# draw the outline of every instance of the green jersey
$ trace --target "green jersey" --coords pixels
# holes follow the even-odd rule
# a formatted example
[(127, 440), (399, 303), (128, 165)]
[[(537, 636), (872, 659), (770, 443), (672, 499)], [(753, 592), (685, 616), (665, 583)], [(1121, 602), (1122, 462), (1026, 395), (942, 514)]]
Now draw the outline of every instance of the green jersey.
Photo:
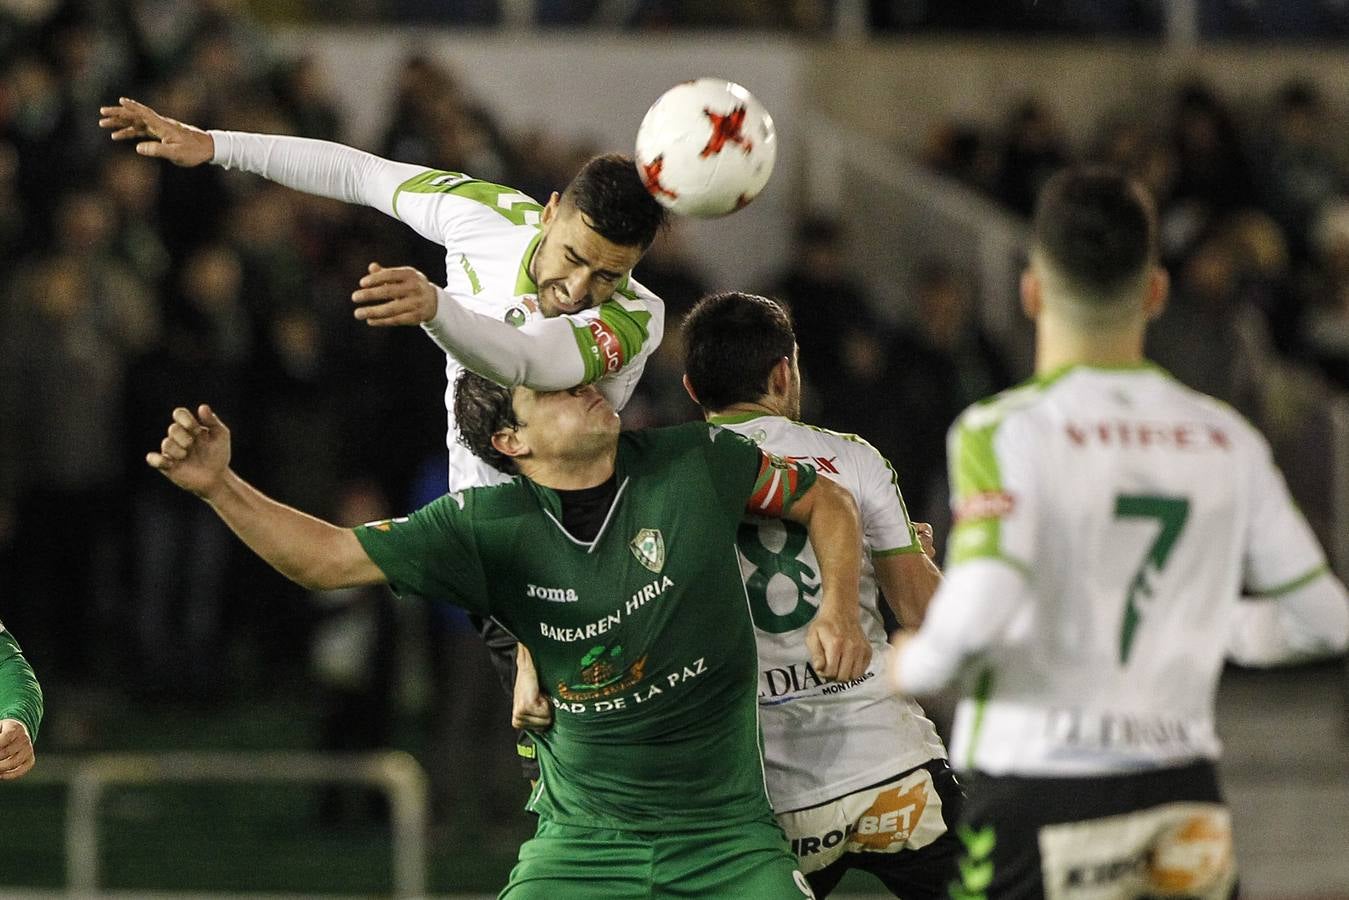
[(449, 601), (504, 624), (530, 651), (556, 708), (554, 728), (537, 736), (542, 774), (530, 807), (555, 822), (638, 831), (688, 830), (768, 818), (757, 715), (755, 638), (734, 544), (745, 510), (779, 514), (814, 482), (814, 470), (775, 459), (732, 432), (701, 423), (620, 435), (615, 467), (616, 496), (595, 540), (581, 541), (564, 531), (558, 493), (524, 478), (447, 495), (405, 518), (363, 526), (355, 532), (369, 555), (397, 589)]
[(16, 719), (24, 724), (31, 740), (36, 741), (44, 709), (42, 692), (32, 669), (13, 637), (0, 622), (0, 719)]

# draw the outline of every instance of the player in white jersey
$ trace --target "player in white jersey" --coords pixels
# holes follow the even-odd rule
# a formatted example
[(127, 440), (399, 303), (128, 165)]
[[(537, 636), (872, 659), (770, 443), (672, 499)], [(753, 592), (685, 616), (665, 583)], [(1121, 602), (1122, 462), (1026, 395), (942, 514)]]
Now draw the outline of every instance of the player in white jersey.
[[(372, 207), (403, 222), (446, 249), (446, 287), (440, 289), (411, 267), (383, 268), (373, 263), (353, 296), (357, 318), (376, 326), (420, 324), (446, 353), (448, 482), (450, 492), (509, 480), (460, 444), (453, 412), (453, 386), (463, 366), (502, 384), (549, 392), (595, 382), (615, 410), (622, 410), (664, 333), (664, 306), (629, 275), (665, 220), (664, 208), (651, 199), (631, 159), (615, 155), (592, 158), (560, 195), (554, 192), (545, 205), (514, 189), (473, 179), (467, 175), (387, 160), (340, 144), (293, 137), (202, 130), (163, 116), (144, 104), (123, 97), (117, 106), (102, 107), (100, 123), (117, 140), (135, 140), (137, 152), (188, 167), (209, 163), (256, 174), (299, 191)], [(492, 622), (474, 617), (506, 687), (515, 680), (516, 641)], [(527, 737), (519, 747), (527, 776), (537, 776)]]
[(1162, 309), (1168, 280), (1156, 261), (1156, 216), (1141, 186), (1110, 170), (1087, 168), (1060, 173), (1048, 182), (1038, 203), (1032, 259), (1021, 284), (1023, 307), (1037, 323), (1036, 377), (1030, 382), (971, 407), (950, 431), (949, 460), (955, 518), (943, 583), (917, 636), (901, 643), (897, 682), (918, 695), (964, 677), (951, 748), (969, 794), (957, 833), (966, 847), (955, 897), (1131, 898), (1148, 896), (1227, 897), (1236, 891), (1230, 817), (1217, 785), (1214, 695), (1223, 660), (1261, 666), (1343, 651), (1349, 641), (1349, 602), (1256, 430), (1225, 405), (1179, 384), (1143, 358), (1144, 325)]
[(874, 650), (869, 668), (858, 680), (828, 684), (811, 667), (804, 635), (818, 608), (819, 565), (803, 530), (764, 518), (742, 522), (738, 542), (759, 654), (759, 706), (770, 800), (817, 896), (829, 894), (850, 867), (870, 871), (897, 895), (907, 898), (946, 898), (960, 846), (950, 831), (962, 798), (940, 739), (916, 702), (894, 694), (888, 670), (890, 653), (879, 603), (880, 590), (904, 627), (917, 628), (941, 575), (925, 553), (908, 516), (892, 466), (870, 445), (859, 438), (802, 424), (795, 335), (788, 312), (773, 300), (742, 293), (723, 293), (702, 299), (684, 319), (685, 386), (712, 422), (741, 434), (775, 454), (806, 464), (847, 488), (857, 500), (863, 520), (865, 550), (860, 592), (862, 626)]
[(421, 325), (447, 354), (447, 446), (450, 454), (449, 489), (453, 491), (506, 480), (459, 444), (453, 417), (452, 387), (462, 366), (502, 384), (549, 392), (595, 382), (615, 409), (622, 409), (664, 332), (664, 308), (660, 300), (629, 276), (665, 220), (665, 210), (649, 196), (631, 159), (615, 155), (593, 158), (561, 194), (554, 193), (544, 205), (511, 188), (477, 180), (468, 175), (391, 161), (336, 143), (294, 137), (201, 130), (163, 116), (134, 100), (122, 98), (117, 106), (102, 107), (100, 123), (117, 140), (137, 140), (137, 152), (185, 166), (208, 164), (246, 171), (306, 193), (369, 206), (395, 218), (446, 249), (446, 287), (435, 287), (415, 269), (372, 266), (352, 298), (361, 304), (354, 315), (372, 325)]

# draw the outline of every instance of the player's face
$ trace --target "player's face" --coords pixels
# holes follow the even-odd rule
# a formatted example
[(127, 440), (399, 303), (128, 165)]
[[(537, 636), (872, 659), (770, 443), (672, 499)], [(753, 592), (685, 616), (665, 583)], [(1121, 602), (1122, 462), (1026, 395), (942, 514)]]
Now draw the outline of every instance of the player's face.
[(610, 299), (616, 287), (642, 257), (643, 248), (616, 244), (604, 238), (591, 228), (586, 216), (569, 203), (563, 204), (555, 193), (543, 213), (543, 234), (530, 266), (530, 272), (538, 287), (541, 312), (547, 317), (574, 313), (600, 304)]
[(538, 392), (522, 387), (515, 388), (513, 405), (517, 418), (524, 423), (518, 430), (518, 434), (537, 461), (545, 462), (569, 459), (584, 460), (602, 452), (616, 440), (620, 427), (619, 417), (602, 393), (593, 384), (562, 391)]

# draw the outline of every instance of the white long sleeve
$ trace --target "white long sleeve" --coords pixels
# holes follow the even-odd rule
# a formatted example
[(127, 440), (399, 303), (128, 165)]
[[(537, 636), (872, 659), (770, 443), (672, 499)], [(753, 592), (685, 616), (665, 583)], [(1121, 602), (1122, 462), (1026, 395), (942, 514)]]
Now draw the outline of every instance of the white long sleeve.
[(1228, 648), (1228, 657), (1239, 664), (1250, 666), (1272, 666), (1344, 652), (1349, 645), (1349, 597), (1342, 582), (1327, 569), (1307, 582), (1276, 596), (1239, 601), (1234, 611), (1233, 628)]
[(1031, 595), (1023, 573), (1003, 559), (987, 558), (965, 562), (948, 573), (929, 606), (924, 623), (914, 638), (906, 644), (896, 669), (897, 684), (904, 693), (921, 695), (931, 693), (950, 684), (967, 663), (995, 645), (1005, 642), (1010, 636), (1016, 615), (1029, 603)]
[(567, 317), (542, 319), (517, 328), (502, 321), (472, 312), (457, 302), (443, 289), (437, 288), (438, 306), (435, 318), (421, 326), (443, 351), (457, 359), (463, 366), (497, 383), (510, 386), (522, 385), (538, 391), (564, 390), (577, 386), (585, 380), (585, 364), (579, 352), (574, 323)]
[(409, 179), (426, 171), (427, 167), (395, 162), (338, 143), (295, 137), (212, 130), (210, 134), (214, 142), (213, 164), (258, 175), (290, 188), (318, 196), (369, 206), (396, 218), (393, 205), (397, 189)]

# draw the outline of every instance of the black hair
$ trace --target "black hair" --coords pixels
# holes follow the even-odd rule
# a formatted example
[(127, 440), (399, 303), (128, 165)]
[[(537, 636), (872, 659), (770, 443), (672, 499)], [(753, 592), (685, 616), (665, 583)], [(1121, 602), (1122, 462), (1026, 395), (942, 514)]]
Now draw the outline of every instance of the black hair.
[(756, 401), (766, 393), (771, 372), (780, 358), (792, 358), (796, 342), (791, 316), (783, 305), (772, 299), (740, 292), (725, 292), (703, 297), (683, 319), (682, 330), (685, 349), (685, 372), (701, 406), (707, 410), (722, 409), (735, 403)]
[(653, 198), (645, 186), (633, 158), (619, 154), (608, 154), (595, 157), (587, 162), (568, 185), (562, 195), (562, 202), (572, 204), (587, 217), (592, 228), (603, 238), (621, 246), (647, 248), (654, 240), (657, 233), (666, 223), (668, 211)]
[(1048, 180), (1040, 194), (1034, 224), (1036, 246), (1055, 270), (1064, 276), (1074, 288), (1091, 296), (1109, 296), (1138, 276), (1156, 256), (1157, 231), (1156, 216), (1151, 198), (1139, 183), (1116, 169), (1100, 166), (1082, 166), (1061, 171)]
[(522, 426), (513, 407), (513, 391), (466, 369), (457, 376), (454, 387), (454, 411), (459, 443), (473, 452), (476, 456), (496, 469), (508, 475), (520, 474), (520, 470), (514, 459), (504, 454), (492, 445), (492, 436), (500, 430)]

